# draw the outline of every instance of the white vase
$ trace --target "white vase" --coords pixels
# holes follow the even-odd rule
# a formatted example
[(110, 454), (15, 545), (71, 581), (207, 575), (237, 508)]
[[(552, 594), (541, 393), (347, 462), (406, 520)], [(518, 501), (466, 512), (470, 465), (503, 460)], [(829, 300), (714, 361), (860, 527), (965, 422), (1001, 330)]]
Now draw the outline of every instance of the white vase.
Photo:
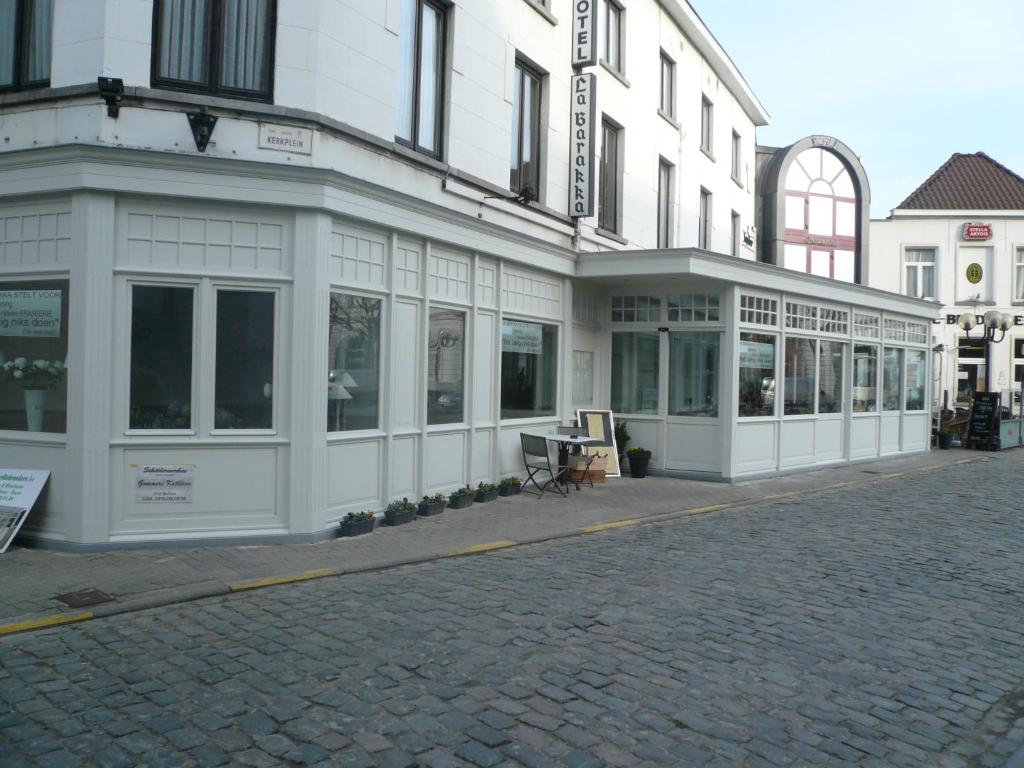
[(47, 389), (24, 389), (27, 426), (27, 430), (31, 432), (42, 432), (42, 427), (47, 393)]

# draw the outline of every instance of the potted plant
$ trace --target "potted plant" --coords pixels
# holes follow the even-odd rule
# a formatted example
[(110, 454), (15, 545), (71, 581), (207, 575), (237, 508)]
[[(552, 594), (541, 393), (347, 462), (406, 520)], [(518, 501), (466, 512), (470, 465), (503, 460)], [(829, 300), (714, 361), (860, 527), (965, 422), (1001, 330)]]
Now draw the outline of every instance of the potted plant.
[(474, 501), (475, 491), (467, 485), (452, 492), (449, 496), (449, 501), (448, 506), (452, 509), (461, 509), (472, 505)]
[(46, 360), (42, 359), (30, 360), (25, 357), (17, 357), (0, 365), (0, 380), (16, 384), (23, 390), (26, 419), (26, 429), (30, 432), (42, 432), (47, 391), (58, 385), (65, 375), (66, 369), (62, 360)]
[(512, 476), (501, 480), (498, 486), (498, 491), (499, 495), (505, 497), (519, 494), (522, 487), (522, 482), (520, 478)]
[(349, 513), (339, 522), (340, 534), (341, 537), (353, 537), (373, 532), (375, 518), (374, 513), (367, 511), (361, 512), (353, 512)]
[(415, 519), (417, 512), (417, 505), (403, 497), (403, 499), (392, 501), (385, 510), (385, 524), (392, 526), (402, 525), (410, 522)]
[(491, 502), (497, 498), (499, 491), (498, 486), (490, 483), (482, 482), (478, 484), (474, 497), (474, 501), (480, 503)]
[(952, 432), (942, 428), (937, 434), (937, 444), (939, 449), (947, 450), (951, 448), (954, 436)]
[(432, 496), (424, 496), (420, 501), (418, 507), (418, 515), (423, 516), (431, 516), (441, 513), (446, 507), (448, 502), (448, 498), (444, 493), (439, 493)]
[(615, 422), (614, 431), (614, 436), (618, 454), (618, 463), (621, 468), (624, 462), (623, 459), (629, 442), (631, 438), (627, 428), (627, 421), (622, 420)]
[(651, 456), (651, 451), (645, 449), (639, 446), (635, 446), (628, 449), (627, 454), (629, 462), (631, 477), (638, 479), (646, 477), (649, 463)]

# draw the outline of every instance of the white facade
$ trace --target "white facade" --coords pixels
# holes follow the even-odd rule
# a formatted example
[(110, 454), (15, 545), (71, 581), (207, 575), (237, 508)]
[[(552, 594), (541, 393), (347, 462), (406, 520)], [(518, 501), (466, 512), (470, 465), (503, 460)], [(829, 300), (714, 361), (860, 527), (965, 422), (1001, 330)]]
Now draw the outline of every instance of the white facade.
[[(117, 546), (148, 541), (320, 538), (346, 513), (522, 472), (518, 436), (523, 429), (548, 431), (572, 417), (575, 405), (608, 406), (613, 354), (612, 296), (624, 294), (668, 295), (658, 276), (668, 269), (684, 294), (715, 292), (723, 312), (715, 325), (721, 357), (716, 419), (676, 418), (667, 413), (670, 379), (659, 380), (657, 412), (637, 414), (635, 440), (656, 450), (652, 466), (730, 478), (926, 448), (925, 426), (912, 411), (852, 415), (853, 383), (844, 375), (833, 426), (782, 414), (786, 372), (783, 360), (786, 300), (847, 312), (846, 330), (824, 334), (844, 343), (845, 372), (853, 367), (854, 311), (913, 324), (934, 312), (924, 303), (751, 263), (756, 249), (735, 237), (754, 223), (754, 132), (768, 117), (723, 51), (685, 2), (640, 0), (622, 6), (619, 64), (597, 63), (597, 111), (619, 129), (616, 232), (569, 218), (570, 0), (465, 0), (445, 6), (439, 153), (433, 157), (395, 141), (403, 14), (413, 0), (278, 0), (270, 97), (262, 102), (153, 86), (154, 3), (147, 0), (57, 0), (54, 6), (50, 87), (0, 93), (0, 292), (22, 291), (18, 312), (57, 289), (64, 300), (40, 310), (62, 328), (58, 336), (0, 336), (2, 360), (66, 357), (67, 379), (48, 390), (43, 428), (31, 431), (18, 386), (0, 383), (0, 465), (51, 469), (50, 491), (28, 523), (32, 536), (68, 546)], [(743, 294), (757, 291), (777, 303), (776, 326), (758, 329), (779, 340), (770, 385), (777, 415), (736, 419)], [(523, 204), (509, 188), (517, 62), (528, 65), (541, 79), (539, 201)], [(186, 467), (194, 478), (184, 499), (155, 504), (138, 483), (147, 466)], [(668, 246), (653, 261), (647, 254), (658, 245), (659, 163), (672, 164)], [(373, 351), (345, 341), (345, 321), (332, 313), (347, 302), (359, 304)], [(111, 116), (94, 83), (98, 75), (124, 80), (119, 116)], [(186, 113), (217, 116), (210, 144), (200, 153)], [(672, 113), (659, 110), (661, 56), (674, 62)], [(261, 139), (268, 129), (293, 133), (300, 146), (284, 152)], [(707, 250), (698, 250), (702, 191), (711, 195)], [(713, 104), (710, 145), (702, 147), (702, 102)], [(518, 347), (502, 338), (517, 323), (528, 339)], [(682, 332), (691, 326), (668, 318), (653, 322)], [(919, 347), (905, 336), (871, 343)]]
[[(1014, 414), (1020, 414), (1020, 396), (1024, 373), (1024, 211), (943, 211), (896, 209), (888, 219), (871, 221), (872, 253), (869, 270), (869, 285), (908, 295), (923, 295), (942, 304), (942, 317), (932, 328), (932, 343), (943, 347), (933, 366), (935, 406), (968, 407), (971, 393), (984, 390), (1001, 392), (1003, 406), (1012, 404)], [(980, 326), (966, 336), (956, 321), (963, 312), (980, 317), (991, 311), (1009, 314), (1014, 323), (1001, 343), (992, 343), (987, 367), (982, 344), (975, 343), (970, 350), (961, 346), (968, 338), (981, 339)], [(966, 239), (965, 225), (982, 224), (991, 227), (991, 236), (984, 239)], [(980, 272), (971, 269), (972, 265), (979, 265)]]

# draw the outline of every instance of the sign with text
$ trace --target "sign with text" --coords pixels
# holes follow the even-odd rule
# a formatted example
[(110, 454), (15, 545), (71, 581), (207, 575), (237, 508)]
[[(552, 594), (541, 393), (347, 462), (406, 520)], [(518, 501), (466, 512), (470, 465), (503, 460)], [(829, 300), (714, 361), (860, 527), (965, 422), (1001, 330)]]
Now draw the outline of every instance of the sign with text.
[(542, 327), (533, 323), (507, 320), (502, 323), (502, 352), (541, 355), (543, 350)]
[(572, 33), (572, 67), (577, 68), (595, 65), (597, 61), (596, 31), (597, 27), (597, 0), (575, 0)]
[(195, 465), (133, 465), (136, 471), (135, 503), (171, 503), (188, 504), (192, 503), (195, 474)]
[(740, 367), (751, 369), (774, 369), (775, 348), (774, 344), (749, 341), (740, 341), (739, 346)]
[(983, 241), (991, 239), (993, 234), (993, 229), (991, 224), (986, 224), (968, 223), (963, 225), (963, 239), (973, 241)]
[(596, 77), (592, 74), (584, 74), (571, 77), (571, 129), (569, 203), (569, 214), (573, 217), (585, 217), (593, 215), (594, 201), (594, 182), (596, 114)]
[[(958, 325), (960, 315), (954, 314), (946, 314), (946, 325)], [(1024, 315), (1016, 315), (1012, 316), (1014, 326), (1024, 326)], [(984, 315), (975, 315), (975, 323), (979, 326), (984, 326), (985, 322)], [(933, 321), (937, 323), (940, 321)]]
[(7, 469), (0, 469), (0, 553), (5, 552), (27, 517), (43, 489), (49, 477), (49, 471), (41, 470)]
[(261, 124), (259, 126), (259, 139), (258, 144), (259, 148), (300, 154), (311, 155), (312, 151), (312, 130), (288, 126)]
[(968, 433), (968, 442), (971, 447), (990, 450), (997, 449), (1000, 425), (999, 416), (1001, 401), (1001, 392), (976, 392), (973, 396), (969, 420)]
[(577, 425), (587, 430), (587, 434), (595, 443), (587, 446), (585, 450), (587, 455), (593, 455), (600, 459), (606, 460), (606, 476), (618, 477), (622, 474), (618, 461), (618, 447), (616, 443), (613, 412), (609, 410), (585, 409), (577, 409)]
[(982, 279), (984, 274), (982, 266), (977, 263), (971, 263), (966, 270), (966, 277), (969, 283), (976, 286)]
[(62, 290), (9, 290), (0, 292), (0, 336), (33, 337), (59, 337), (61, 328)]

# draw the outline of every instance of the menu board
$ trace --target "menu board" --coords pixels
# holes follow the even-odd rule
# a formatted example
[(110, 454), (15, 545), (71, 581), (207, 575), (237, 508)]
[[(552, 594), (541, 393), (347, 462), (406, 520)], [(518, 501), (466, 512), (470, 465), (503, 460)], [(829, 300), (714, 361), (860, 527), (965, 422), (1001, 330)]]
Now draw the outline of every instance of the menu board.
[(973, 396), (968, 429), (968, 442), (971, 447), (988, 450), (995, 450), (999, 448), (999, 416), (1001, 400), (1001, 392), (976, 392)]

